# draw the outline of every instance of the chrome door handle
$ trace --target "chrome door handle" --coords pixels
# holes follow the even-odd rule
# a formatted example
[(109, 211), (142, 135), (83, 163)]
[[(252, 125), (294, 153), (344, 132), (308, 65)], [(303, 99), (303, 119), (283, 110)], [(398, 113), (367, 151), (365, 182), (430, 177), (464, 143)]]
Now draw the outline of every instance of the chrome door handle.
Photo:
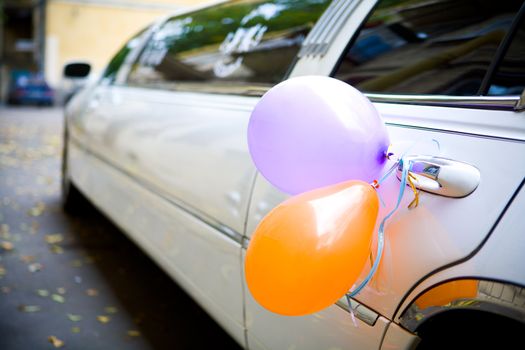
[[(448, 197), (461, 198), (469, 195), (476, 189), (480, 182), (480, 171), (474, 166), (466, 163), (440, 157), (428, 156), (413, 155), (403, 157), (404, 163), (412, 162), (412, 167), (410, 173), (415, 179), (413, 182), (416, 187), (424, 191), (429, 192)], [(397, 178), (401, 180), (402, 168), (398, 167), (397, 172)]]

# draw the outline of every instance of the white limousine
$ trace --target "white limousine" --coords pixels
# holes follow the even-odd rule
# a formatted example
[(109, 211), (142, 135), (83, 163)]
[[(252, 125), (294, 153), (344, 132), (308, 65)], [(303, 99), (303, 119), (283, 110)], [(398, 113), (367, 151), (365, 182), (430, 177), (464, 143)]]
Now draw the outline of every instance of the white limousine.
[[(63, 171), (63, 194), (65, 209), (74, 209), (84, 198), (91, 202), (141, 247), (245, 349), (407, 349), (482, 348), (492, 342), (502, 349), (508, 344), (522, 344), (525, 327), (525, 62), (525, 8), (523, 1), (459, 0), (236, 0), (219, 2), (164, 17), (130, 39), (111, 60), (100, 79), (75, 95), (66, 107)], [(264, 95), (283, 82), (305, 76), (320, 76), (350, 85), (366, 95), (384, 122), (394, 156), (387, 159), (378, 176), (386, 174), (403, 156), (412, 161), (409, 179), (398, 209), (385, 224), (382, 256), (378, 254), (377, 226), (395, 206), (403, 178), (401, 166), (376, 187), (381, 200), (369, 256), (352, 288), (362, 287), (358, 293), (345, 294), (323, 309), (297, 316), (282, 315), (265, 308), (249, 289), (244, 262), (260, 221), (291, 195), (282, 191), (256, 166), (249, 149), (248, 130), (252, 113)], [(344, 273), (332, 276), (325, 288), (349, 278)], [(380, 262), (374, 275), (370, 276), (372, 263)], [(419, 204), (410, 207), (416, 193)]]

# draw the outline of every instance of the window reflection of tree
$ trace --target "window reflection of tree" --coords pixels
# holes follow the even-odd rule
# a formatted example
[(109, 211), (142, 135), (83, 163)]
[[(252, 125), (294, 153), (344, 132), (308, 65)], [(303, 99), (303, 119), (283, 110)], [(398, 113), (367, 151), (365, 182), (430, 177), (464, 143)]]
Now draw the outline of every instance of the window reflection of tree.
[[(244, 0), (224, 4), (204, 11), (191, 14), (187, 17), (170, 19), (153, 38), (153, 42), (149, 43), (141, 56), (140, 62), (134, 68), (130, 77), (132, 83), (166, 86), (170, 82), (185, 83), (214, 82), (257, 83), (276, 83), (283, 79), (300, 46), (306, 35), (328, 4), (329, 0), (310, 0), (304, 1), (282, 0), (271, 1), (251, 0)], [(248, 36), (242, 41), (242, 34)]]
[[(260, 44), (247, 51), (234, 51), (225, 57), (219, 50), (220, 43), (185, 52), (177, 53), (169, 52), (155, 68), (162, 75), (165, 80), (172, 81), (178, 81), (236, 80), (241, 79), (253, 82), (273, 80), (277, 79), (285, 74), (289, 64), (297, 54), (301, 44), (310, 28), (302, 26), (274, 33), (268, 33)], [(228, 59), (232, 62), (241, 57), (242, 59), (242, 67), (228, 76), (222, 77), (216, 76), (213, 71), (213, 66), (219, 59)]]

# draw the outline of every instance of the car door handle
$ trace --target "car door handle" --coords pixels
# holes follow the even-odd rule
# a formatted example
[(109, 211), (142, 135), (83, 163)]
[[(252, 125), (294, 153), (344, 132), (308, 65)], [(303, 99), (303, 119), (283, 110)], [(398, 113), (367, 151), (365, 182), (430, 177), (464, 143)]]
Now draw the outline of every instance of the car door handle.
[[(480, 171), (475, 166), (462, 162), (440, 157), (430, 156), (412, 155), (403, 157), (405, 165), (410, 161), (413, 164), (410, 172), (414, 179), (413, 184), (419, 189), (428, 192), (448, 197), (459, 198), (470, 195), (476, 189), (480, 182)], [(397, 170), (397, 177), (401, 180), (402, 173), (402, 169), (400, 165)]]

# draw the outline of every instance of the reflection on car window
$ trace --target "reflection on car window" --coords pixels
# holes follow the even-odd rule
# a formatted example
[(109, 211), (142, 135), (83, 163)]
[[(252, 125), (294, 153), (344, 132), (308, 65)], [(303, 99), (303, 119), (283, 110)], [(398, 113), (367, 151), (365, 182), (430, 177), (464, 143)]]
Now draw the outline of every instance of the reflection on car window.
[(516, 31), (513, 35), (510, 45), (501, 62), (498, 66), (493, 77), (488, 91), (488, 95), (520, 95), (525, 88), (525, 19), (522, 18), (520, 23)]
[(334, 77), (350, 83), (362, 91), (376, 93), (415, 94), (437, 94), (462, 96), (478, 94), (483, 79), (498, 48), (523, 1), (463, 0), (382, 0), (374, 10), (343, 57)]
[(171, 18), (151, 38), (138, 60), (134, 65), (127, 81), (132, 85), (177, 88), (186, 85), (208, 87), (214, 87), (213, 83), (227, 82), (231, 83), (272, 85), (283, 80), (298, 51), (303, 40), (329, 3), (329, 0), (307, 0), (303, 1), (291, 0), (240, 0), (219, 5), (187, 15)]
[(130, 39), (117, 53), (111, 60), (107, 66), (102, 76), (105, 81), (109, 82), (113, 82), (119, 70), (122, 66), (127, 56), (132, 50), (134, 48), (141, 42), (143, 34), (147, 33), (147, 28), (142, 30)]

